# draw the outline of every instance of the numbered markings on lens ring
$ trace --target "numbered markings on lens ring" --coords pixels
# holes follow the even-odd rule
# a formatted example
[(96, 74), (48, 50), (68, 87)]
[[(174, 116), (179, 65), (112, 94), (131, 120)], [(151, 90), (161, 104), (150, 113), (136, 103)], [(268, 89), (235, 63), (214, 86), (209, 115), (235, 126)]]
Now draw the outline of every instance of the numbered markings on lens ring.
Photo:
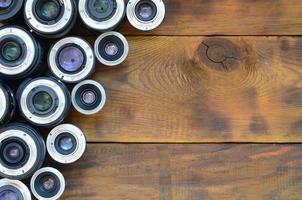
[(68, 88), (61, 82), (54, 78), (48, 77), (41, 77), (37, 78), (24, 81), (19, 87), (16, 95), (21, 113), (28, 121), (35, 125), (39, 126), (48, 127), (52, 127), (57, 125), (62, 122), (67, 115), (71, 104), (70, 95)]
[(65, 180), (62, 174), (57, 169), (50, 167), (44, 167), (35, 172), (31, 179), (30, 184), (31, 190), (34, 196), (39, 200), (46, 200), (44, 199), (51, 200), (55, 200), (61, 197), (65, 189)]
[(95, 42), (94, 47), (95, 54), (100, 63), (101, 63), (106, 66), (116, 66), (120, 64), (127, 58), (129, 51), (129, 47), (127, 39), (121, 34), (117, 32), (111, 31), (112, 32), (107, 32), (102, 34), (97, 38)]
[(108, 31), (112, 30), (118, 26), (122, 21), (125, 15), (125, 4), (124, 0), (79, 0), (79, 4), (78, 5), (79, 9), (79, 13), (82, 20), (86, 25), (88, 27), (95, 30), (105, 32), (103, 31)]
[(18, 180), (14, 180), (3, 178), (5, 179), (0, 179), (0, 199), (3, 200), (31, 200), (31, 194), (29, 190), (25, 184)]
[(127, 5), (126, 12), (128, 20), (132, 26), (140, 30), (144, 31), (148, 31), (152, 30), (156, 28), (161, 24), (164, 19), (165, 15), (165, 6), (163, 1), (161, 0), (129, 0)]
[(95, 68), (95, 58), (93, 50), (89, 43), (82, 39), (77, 37), (68, 37), (63, 39), (62, 39), (57, 42), (51, 47), (48, 58), (48, 63), (51, 70), (54, 75), (58, 78), (64, 82), (71, 83), (75, 83), (81, 81), (85, 79), (94, 72)]

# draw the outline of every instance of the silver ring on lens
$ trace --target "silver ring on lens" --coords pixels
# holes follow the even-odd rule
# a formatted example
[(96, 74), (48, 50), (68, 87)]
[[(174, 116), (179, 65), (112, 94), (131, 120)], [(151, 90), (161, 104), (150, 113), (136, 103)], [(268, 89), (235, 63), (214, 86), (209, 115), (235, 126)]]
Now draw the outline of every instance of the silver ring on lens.
[(29, 190), (25, 184), (18, 180), (13, 180), (4, 178), (0, 180), (0, 199), (17, 199), (28, 200), (32, 200), (31, 195)]
[[(48, 135), (46, 143), (47, 149), (50, 156), (56, 161), (63, 164), (67, 164), (72, 163), (78, 160), (82, 156), (85, 151), (86, 147), (86, 141), (84, 133), (77, 127), (71, 124), (62, 124), (52, 129)], [(63, 142), (64, 137), (68, 139), (69, 139), (70, 144), (72, 141), (72, 147), (69, 148), (72, 150), (67, 153), (64, 153), (63, 149), (61, 149), (60, 144), (60, 142), (61, 138)], [(69, 145), (65, 141), (65, 145)]]
[[(95, 59), (93, 50), (89, 43), (82, 39), (77, 37), (68, 37), (63, 39), (62, 39), (57, 42), (51, 47), (48, 58), (48, 63), (51, 70), (54, 75), (58, 78), (64, 82), (71, 83), (75, 83), (83, 80), (87, 78), (94, 71), (95, 67)], [(72, 47), (77, 48), (81, 53), (83, 55), (83, 66), (78, 70), (71, 72), (69, 72), (62, 67), (65, 67), (60, 65), (60, 53), (64, 48), (65, 47), (67, 48)]]
[(74, 24), (76, 16), (77, 11), (76, 6), (74, 0), (58, 0), (58, 2), (62, 8), (60, 9), (64, 12), (57, 17), (60, 19), (49, 21), (51, 22), (45, 21), (44, 23), (42, 19), (39, 19), (39, 15), (36, 12), (36, 4), (38, 4), (40, 0), (27, 0), (25, 4), (24, 13), (26, 23), (30, 26), (33, 30), (34, 31), (43, 36), (53, 37), (56, 38), (66, 34), (72, 27)]
[[(127, 58), (129, 51), (129, 47), (127, 39), (120, 33), (112, 31), (101, 34), (95, 41), (94, 48), (95, 54), (100, 63), (107, 66), (115, 66), (120, 64)], [(104, 46), (109, 44), (113, 44), (117, 46), (114, 48), (109, 48), (110, 51), (114, 53), (113, 55), (107, 58), (106, 57), (106, 47), (107, 46)], [(114, 57), (119, 53), (120, 49), (123, 49), (120, 55), (116, 58)], [(111, 42), (112, 38), (115, 38), (116, 41)], [(122, 45), (122, 47), (119, 47), (118, 44)], [(109, 58), (113, 57), (112, 58), (114, 59), (107, 59)], [(118, 49), (116, 50), (114, 52), (114, 49)], [(105, 40), (110, 40), (108, 41)]]
[[(70, 95), (68, 90), (66, 86), (61, 82), (53, 78), (47, 77), (34, 78), (36, 79), (27, 80), (21, 84), (17, 92), (17, 97), (19, 104), (20, 110), (24, 117), (30, 122), (38, 126), (52, 127), (58, 124), (63, 121), (67, 114), (70, 106)], [(34, 98), (40, 94), (46, 94), (48, 99), (51, 99), (49, 106), (44, 110), (40, 112), (34, 105)], [(42, 101), (40, 100), (40, 103), (45, 103)], [(37, 105), (40, 106), (45, 106), (43, 105)]]
[(1, 29), (0, 30), (0, 42), (6, 40), (10, 38), (15, 38), (15, 40), (22, 41), (22, 45), (26, 53), (23, 57), (21, 62), (19, 62), (12, 66), (8, 66), (8, 65), (1, 61), (0, 64), (0, 72), (3, 76), (7, 77), (11, 76), (11, 77), (20, 75), (24, 73), (30, 69), (34, 63), (36, 50), (36, 46), (31, 36), (25, 31), (20, 28), (11, 26), (13, 27), (5, 27)]
[[(156, 28), (161, 24), (164, 19), (165, 15), (165, 6), (163, 0), (129, 0), (126, 10), (128, 20), (132, 26), (138, 29), (143, 31), (147, 31), (152, 30)], [(145, 6), (146, 7), (141, 7), (141, 6)]]
[(105, 19), (98, 19), (97, 17), (93, 17), (93, 13), (90, 13), (89, 6), (90, 3), (93, 3), (93, 0), (79, 0), (79, 4), (78, 5), (79, 9), (79, 13), (82, 20), (89, 28), (99, 31), (103, 32), (112, 30), (118, 26), (123, 19), (125, 15), (125, 4), (124, 0), (108, 0), (107, 4), (111, 5), (111, 4), (115, 7), (112, 12), (109, 16), (105, 17)]
[[(92, 115), (97, 113), (104, 107), (106, 100), (106, 93), (104, 87), (99, 83), (93, 80), (86, 80), (79, 83), (73, 88), (71, 96), (72, 103), (75, 109), (79, 112), (85, 115)], [(96, 99), (93, 101), (91, 101), (91, 105), (90, 105), (83, 100), (81, 95), (85, 94), (85, 91), (87, 91), (88, 100), (93, 98), (90, 98), (92, 93), (94, 93)], [(89, 94), (90, 91), (90, 96)]]
[(13, 92), (7, 85), (0, 82), (0, 125), (2, 125), (8, 123), (14, 116), (16, 108), (16, 104), (15, 99)]
[[(54, 168), (50, 167), (44, 167), (35, 172), (31, 179), (30, 183), (30, 187), (33, 194), (38, 200), (56, 200), (60, 198), (64, 192), (65, 190), (65, 179), (61, 172)], [(49, 194), (47, 191), (50, 187), (52, 190), (51, 186), (56, 187), (60, 187), (53, 189), (56, 191)], [(43, 180), (40, 179), (46, 178), (45, 177), (49, 178), (45, 180), (45, 185), (40, 185), (41, 183), (43, 184)], [(46, 188), (44, 189), (43, 187), (47, 187), (47, 189)]]

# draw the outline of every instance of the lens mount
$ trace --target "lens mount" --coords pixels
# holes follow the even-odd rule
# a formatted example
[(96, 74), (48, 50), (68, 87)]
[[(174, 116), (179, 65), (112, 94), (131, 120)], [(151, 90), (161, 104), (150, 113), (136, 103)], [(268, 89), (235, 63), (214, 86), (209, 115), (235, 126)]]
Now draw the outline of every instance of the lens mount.
[[(15, 179), (24, 179), (28, 177), (33, 174), (36, 170), (40, 168), (44, 161), (46, 150), (45, 144), (43, 139), (40, 134), (30, 127), (26, 125), (22, 124), (12, 124), (0, 130), (0, 147), (1, 151), (0, 160), (0, 175), (6, 178)], [(18, 148), (22, 153), (18, 154), (14, 151), (12, 151), (13, 155), (16, 160), (16, 162), (13, 161), (13, 159), (8, 159), (8, 156), (6, 155), (7, 149), (13, 147)], [(22, 156), (22, 158), (17, 157), (16, 155)]]
[[(101, 110), (104, 106), (106, 101), (106, 94), (105, 90), (101, 84), (93, 80), (86, 80), (79, 83), (73, 88), (71, 96), (73, 107), (79, 112), (86, 115), (91, 115), (95, 114)], [(83, 98), (85, 94), (89, 94), (89, 92), (94, 96), (95, 100), (90, 102), (90, 103), (85, 102)]]
[[(23, 29), (19, 27), (15, 26), (8, 26), (0, 29), (0, 49), (2, 49), (0, 53), (0, 76), (4, 78), (23, 78), (34, 70), (37, 66), (38, 60), (42, 55), (41, 50), (39, 45), (29, 33)], [(3, 49), (8, 42), (12, 42), (18, 45), (21, 49), (20, 55), (17, 59), (13, 60), (7, 60), (3, 54)]]
[[(94, 72), (95, 66), (95, 59), (93, 50), (89, 43), (82, 39), (77, 37), (68, 37), (60, 40), (51, 47), (48, 58), (48, 63), (51, 70), (54, 75), (58, 78), (64, 82), (71, 83), (75, 83), (81, 81), (85, 79)], [(77, 70), (68, 72), (61, 65), (59, 61), (59, 58), (61, 51), (68, 47), (73, 47), (79, 50), (80, 50), (81, 54), (83, 54), (84, 59), (83, 60), (83, 64)]]
[(44, 0), (27, 0), (25, 4), (25, 11), (24, 9), (26, 23), (38, 34), (42, 36), (45, 36), (55, 38), (61, 37), (69, 32), (73, 26), (76, 20), (77, 11), (76, 6), (76, 4), (74, 0), (56, 0), (57, 4), (61, 5), (60, 6), (60, 13), (56, 19), (50, 20), (43, 19), (39, 13), (42, 11), (37, 12), (36, 10), (39, 9), (39, 2)]
[(32, 199), (31, 196), (29, 189), (27, 188), (25, 184), (18, 180), (12, 180), (4, 178), (0, 180), (0, 199), (15, 199), (30, 200)]
[(30, 183), (30, 187), (33, 194), (37, 199), (42, 200), (54, 200), (59, 199), (62, 195), (65, 189), (65, 180), (61, 172), (60, 173), (57, 169), (50, 167), (44, 167), (35, 172), (31, 179)]
[[(47, 138), (46, 144), (49, 155), (56, 161), (60, 163), (67, 164), (72, 163), (78, 160), (83, 154), (86, 148), (86, 141), (84, 133), (77, 127), (71, 124), (62, 124), (52, 129)], [(70, 142), (72, 142), (73, 147), (69, 146), (71, 147), (68, 149), (62, 149), (60, 146), (60, 139), (64, 139), (62, 138), (65, 137), (70, 138)]]
[(14, 116), (16, 108), (16, 104), (14, 95), (12, 90), (6, 85), (2, 83), (0, 83), (0, 121), (0, 125), (2, 125), (8, 123)]
[[(164, 19), (165, 15), (165, 6), (163, 1), (161, 0), (129, 0), (128, 4), (126, 9), (127, 17), (131, 25), (138, 29), (143, 31), (147, 31), (152, 30), (156, 28), (161, 24)], [(143, 15), (140, 15), (140, 10), (141, 6), (146, 6), (148, 7), (142, 8)], [(147, 11), (151, 11), (150, 13), (146, 13)]]
[[(129, 47), (127, 39), (121, 34), (117, 32), (111, 31), (112, 32), (107, 32), (102, 34), (97, 38), (95, 42), (94, 47), (95, 54), (97, 58), (103, 65), (110, 66), (115, 66), (120, 64), (127, 58), (129, 50)], [(111, 45), (109, 44), (114, 45), (111, 47), (107, 45)], [(105, 48), (110, 47), (108, 50)]]
[[(67, 114), (70, 106), (70, 94), (68, 90), (64, 84), (53, 78), (49, 77), (39, 77), (39, 78), (27, 80), (21, 84), (17, 92), (17, 97), (19, 104), (20, 110), (23, 116), (30, 122), (38, 126), (51, 127), (56, 125), (63, 121)], [(34, 103), (34, 99), (40, 92), (47, 94), (47, 95), (41, 97), (40, 103), (36, 105)], [(44, 108), (43, 110), (39, 110), (40, 107)]]
[(103, 15), (96, 13), (98, 12), (92, 13), (92, 8), (91, 4), (96, 1), (94, 0), (79, 0), (79, 4), (78, 5), (79, 9), (79, 13), (82, 20), (89, 28), (99, 31), (103, 31), (102, 32), (111, 30), (118, 26), (124, 17), (125, 15), (125, 5), (124, 0), (108, 0), (109, 2), (109, 6), (112, 10), (111, 14), (107, 15), (108, 14), (101, 16)]
[(20, 12), (23, 5), (24, 0), (14, 0), (6, 7), (4, 7), (0, 8), (0, 21), (8, 21), (14, 19), (19, 13)]

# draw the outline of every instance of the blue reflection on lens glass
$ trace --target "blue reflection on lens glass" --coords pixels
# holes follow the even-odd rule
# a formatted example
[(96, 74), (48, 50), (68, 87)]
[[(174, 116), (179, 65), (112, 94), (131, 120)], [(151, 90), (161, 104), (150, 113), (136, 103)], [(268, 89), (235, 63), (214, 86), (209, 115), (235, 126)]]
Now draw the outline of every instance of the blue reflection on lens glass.
[(16, 193), (10, 190), (6, 190), (2, 192), (0, 196), (0, 200), (19, 200), (19, 199)]
[(63, 49), (62, 49), (59, 55), (59, 63), (60, 65), (65, 71), (70, 72), (74, 72), (80, 69), (84, 62), (84, 56), (82, 52), (79, 48), (75, 47), (67, 47)]
[(72, 138), (68, 136), (63, 136), (65, 137), (60, 138), (59, 142), (59, 146), (62, 150), (67, 151), (71, 150), (72, 149), (74, 144), (73, 143)]
[(0, 8), (7, 8), (12, 4), (13, 0), (0, 0)]

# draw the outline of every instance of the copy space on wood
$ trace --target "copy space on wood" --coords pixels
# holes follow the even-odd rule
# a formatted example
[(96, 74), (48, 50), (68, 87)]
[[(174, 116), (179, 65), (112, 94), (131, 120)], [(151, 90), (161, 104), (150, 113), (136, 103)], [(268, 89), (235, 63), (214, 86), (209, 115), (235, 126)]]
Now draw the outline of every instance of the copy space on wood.
[(89, 142), (102, 142), (106, 141), (121, 142), (302, 142), (302, 40), (298, 37), (154, 37), (128, 37), (130, 45), (130, 53), (126, 62), (117, 68), (107, 68), (98, 64), (96, 74), (93, 78), (103, 84), (107, 91), (108, 99), (104, 108), (98, 115), (86, 117), (73, 111), (68, 120), (78, 125), (85, 131)]
[(67, 189), (62, 199), (71, 200), (80, 198), (93, 200), (126, 199), (136, 200), (167, 199), (181, 200), (218, 199), (301, 199), (302, 183), (302, 145), (281, 145), (259, 144), (255, 145), (247, 144), (214, 144), (210, 145), (190, 144), (163, 144), (159, 145), (149, 144), (89, 144), (83, 159), (76, 163), (72, 167), (68, 166), (61, 168), (67, 182)]

